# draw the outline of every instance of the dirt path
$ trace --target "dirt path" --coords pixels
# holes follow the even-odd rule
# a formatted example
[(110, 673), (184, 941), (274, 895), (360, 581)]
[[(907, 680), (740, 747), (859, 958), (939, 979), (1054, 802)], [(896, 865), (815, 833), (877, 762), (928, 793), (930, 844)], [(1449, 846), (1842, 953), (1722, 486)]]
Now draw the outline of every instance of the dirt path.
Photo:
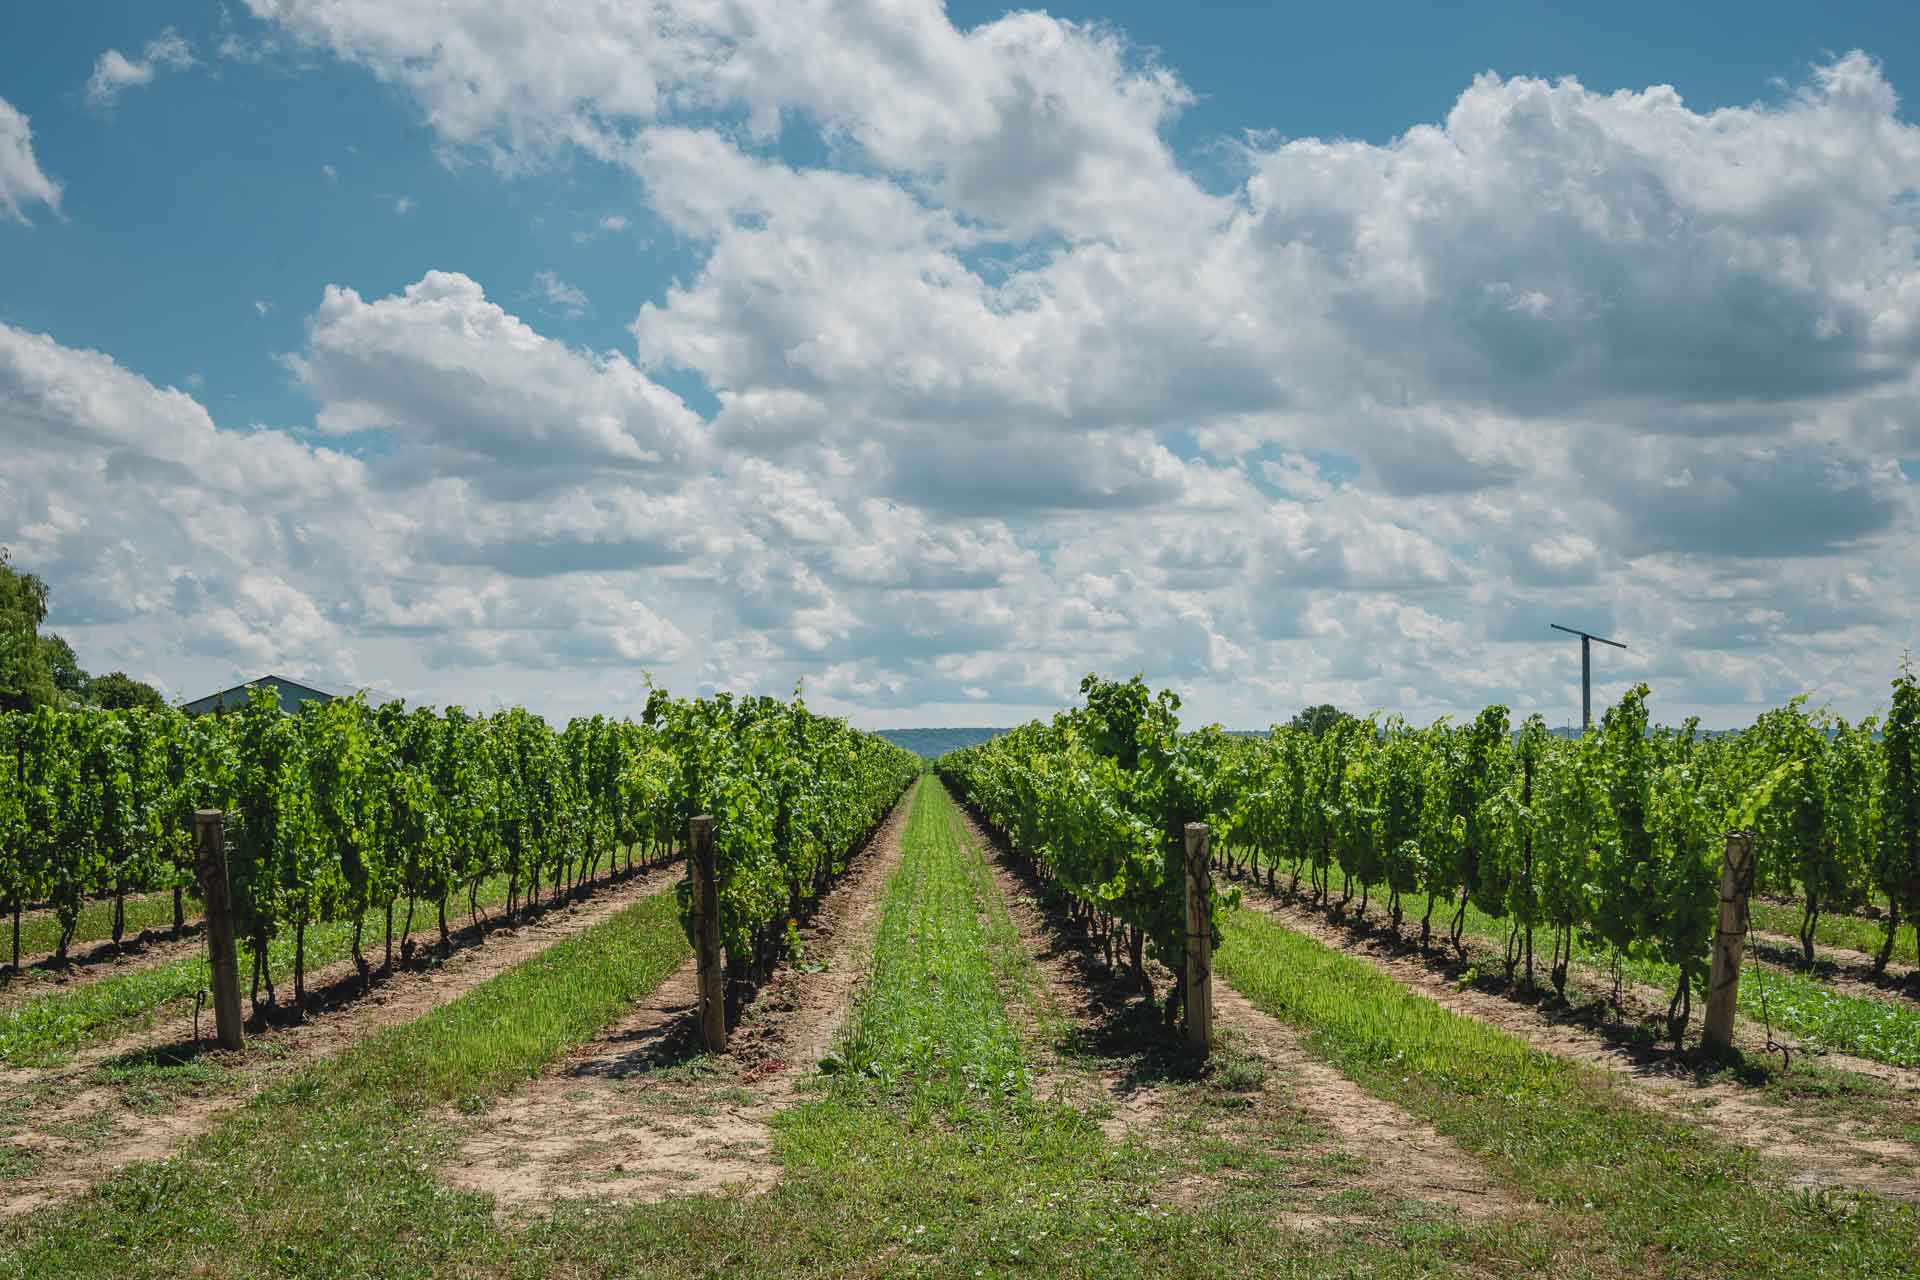
[(772, 1148), (771, 1118), (800, 1097), (799, 1087), (832, 1048), (869, 967), (876, 922), (887, 879), (899, 864), (910, 797), (902, 800), (800, 931), (801, 954), (783, 961), (745, 1009), (723, 1055), (705, 1056), (696, 1035), (696, 973), (691, 959), (620, 1022), (478, 1119), (449, 1118), (466, 1131), (442, 1176), (456, 1186), (491, 1194), (500, 1212), (536, 1212), (560, 1199), (593, 1196), (640, 1203), (734, 1187), (762, 1188), (777, 1179), (781, 1168)]
[[(1176, 1202), (1215, 1203), (1238, 1195), (1242, 1171), (1281, 1159), (1281, 1168), (1263, 1168), (1257, 1186), (1274, 1197), (1277, 1220), (1301, 1229), (1415, 1215), (1477, 1220), (1525, 1212), (1524, 1205), (1454, 1142), (1391, 1103), (1375, 1098), (1305, 1049), (1296, 1031), (1259, 1010), (1225, 983), (1214, 984), (1216, 1025), (1222, 1044), (1204, 1071), (1157, 1023), (1158, 1015), (1063, 911), (1046, 906), (1052, 896), (1021, 861), (962, 810), (970, 837), (983, 850), (1011, 918), (1039, 974), (1055, 1023), (1044, 1013), (1028, 1020), (1043, 1087), (1070, 1104), (1092, 1101), (1103, 1128), (1112, 1138), (1131, 1138), (1170, 1157)], [(1254, 1149), (1216, 1164), (1223, 1144)], [(1161, 973), (1163, 993), (1172, 975)]]
[[(527, 924), (493, 929), (482, 944), (462, 946), (440, 965), (399, 971), (359, 998), (357, 975), (350, 960), (316, 973), (311, 991), (321, 1008), (301, 1023), (250, 1029), (248, 1047), (239, 1054), (199, 1053), (191, 1040), (192, 1018), (170, 1020), (148, 1031), (90, 1048), (62, 1068), (10, 1072), (0, 1080), (0, 1162), (25, 1166), (0, 1182), (0, 1221), (63, 1198), (133, 1161), (164, 1158), (207, 1129), (217, 1116), (319, 1059), (332, 1055), (384, 1027), (411, 1021), (566, 938), (577, 935), (674, 882), (683, 872), (668, 865), (602, 888), (590, 898), (549, 909)], [(201, 1024), (210, 1035), (211, 1014)]]
[(1604, 1070), (1639, 1104), (1702, 1126), (1728, 1143), (1755, 1149), (1786, 1168), (1790, 1185), (1797, 1189), (1848, 1188), (1920, 1200), (1920, 1148), (1834, 1111), (1804, 1111), (1722, 1078), (1702, 1079), (1673, 1054), (1608, 1037), (1599, 1030), (1558, 1017), (1545, 1005), (1530, 1005), (1453, 980), (1427, 960), (1334, 924), (1315, 911), (1271, 898), (1256, 890), (1247, 892), (1246, 905), (1328, 945), (1357, 956), (1452, 1011), (1498, 1027), (1547, 1053)]

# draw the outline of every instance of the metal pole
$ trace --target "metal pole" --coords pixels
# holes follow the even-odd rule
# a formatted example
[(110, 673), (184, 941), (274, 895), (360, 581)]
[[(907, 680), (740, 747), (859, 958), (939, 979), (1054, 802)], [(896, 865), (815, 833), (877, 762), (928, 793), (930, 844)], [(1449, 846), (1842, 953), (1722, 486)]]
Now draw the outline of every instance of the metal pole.
[(1582, 635), (1582, 690), (1583, 712), (1583, 735), (1591, 731), (1591, 637)]
[(1628, 648), (1624, 643), (1595, 635), (1578, 629), (1551, 623), (1549, 628), (1578, 636), (1582, 644), (1582, 695), (1583, 735), (1592, 729), (1591, 709), (1591, 643), (1595, 640), (1622, 649)]

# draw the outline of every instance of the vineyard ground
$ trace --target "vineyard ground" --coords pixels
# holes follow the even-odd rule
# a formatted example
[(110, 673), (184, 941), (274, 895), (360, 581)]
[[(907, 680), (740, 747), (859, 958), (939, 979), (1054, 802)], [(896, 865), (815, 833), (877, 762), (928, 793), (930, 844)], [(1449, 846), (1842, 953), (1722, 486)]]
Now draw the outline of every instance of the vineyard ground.
[[(1884, 913), (1877, 910), (1875, 915), (1823, 912), (1816, 922), (1816, 943), (1865, 955), (1876, 955), (1885, 941)], [(1796, 939), (1803, 915), (1803, 904), (1793, 897), (1757, 896), (1751, 904), (1754, 929)], [(1915, 935), (1910, 925), (1903, 925), (1891, 958), (1909, 966), (1920, 964), (1920, 954), (1916, 954)]]
[[(195, 950), (203, 923), (202, 908), (195, 890), (183, 895), (182, 938), (173, 938), (173, 902), (171, 890), (128, 895), (125, 901), (125, 938), (117, 950), (111, 942), (113, 905), (111, 897), (91, 897), (84, 904), (70, 945), (67, 965), (55, 963), (59, 927), (51, 908), (37, 907), (22, 913), (21, 970), (11, 970), (11, 916), (0, 916), (0, 1011), (25, 998), (82, 987), (124, 971), (158, 963)], [(506, 879), (496, 877), (483, 884), (480, 906), (490, 910), (506, 900)], [(621, 862), (629, 851), (623, 847), (614, 852), (615, 863)], [(647, 858), (649, 864), (660, 859), (654, 853)]]
[[(491, 931), (482, 943), (476, 931), (462, 930), (461, 944), (443, 964), (397, 971), (362, 996), (359, 977), (350, 960), (313, 974), (312, 1010), (302, 1021), (252, 1022), (247, 1049), (236, 1055), (207, 1050), (192, 1040), (192, 1018), (176, 1018), (88, 1049), (62, 1067), (9, 1071), (0, 1081), (0, 1167), (11, 1166), (0, 1186), (0, 1219), (20, 1214), (76, 1192), (133, 1161), (162, 1159), (208, 1128), (219, 1115), (383, 1028), (415, 1020), (523, 961), (664, 890), (682, 871), (670, 865), (606, 886), (590, 898), (563, 903), (528, 922)], [(211, 1011), (202, 1018), (202, 1034), (211, 1034)]]
[[(1065, 900), (973, 818), (964, 816), (970, 842), (991, 851), (997, 896), (1040, 980), (1028, 993), (1030, 1051), (1046, 1095), (1103, 1117), (1108, 1138), (1144, 1143), (1168, 1169), (1162, 1180), (1171, 1202), (1195, 1208), (1230, 1200), (1248, 1212), (1263, 1206), (1275, 1222), (1295, 1229), (1390, 1229), (1398, 1223), (1476, 1221), (1525, 1211), (1472, 1157), (1434, 1129), (1393, 1105), (1369, 1099), (1350, 1079), (1306, 1050), (1297, 1031), (1257, 1009), (1230, 986), (1215, 984), (1215, 1017), (1220, 1046), (1206, 1066), (1157, 1028), (1159, 1014), (1072, 919)], [(1175, 975), (1150, 964), (1159, 991), (1167, 991)]]
[[(1588, 1027), (1652, 1062), (1672, 1058), (1665, 1022), (1672, 989), (1659, 984), (1677, 980), (1676, 969), (1637, 957), (1625, 961), (1616, 1004), (1613, 979), (1596, 947), (1577, 943), (1569, 972), (1567, 1004), (1552, 995), (1545, 971), (1538, 968), (1535, 987), (1528, 989), (1519, 973), (1512, 982), (1504, 978), (1504, 928), (1469, 906), (1463, 939), (1464, 959), (1452, 952), (1439, 911), (1430, 949), (1418, 947), (1414, 905), (1397, 936), (1376, 902), (1370, 916), (1361, 917), (1301, 895), (1276, 894), (1249, 878), (1245, 886), (1260, 904), (1300, 913), (1333, 927), (1356, 945), (1417, 960), (1450, 980), (1539, 1007), (1545, 1013)], [(1803, 1063), (1815, 1056), (1834, 1072), (1880, 1082), (1897, 1091), (1920, 1091), (1920, 1009), (1888, 992), (1854, 990), (1769, 961), (1750, 947), (1744, 964), (1735, 1039), (1761, 1080), (1773, 1078), (1767, 1068), (1767, 1028), (1761, 1010), (1770, 1009), (1774, 1044), (1785, 1044)], [(1698, 990), (1684, 1044), (1690, 1052), (1699, 1049), (1704, 999)]]
[[(1740, 997), (1742, 1047), (1758, 1053), (1766, 1041), (1760, 1022), (1762, 989), (1769, 993), (1774, 1035), (1795, 1049), (1821, 1052), (1832, 1066), (1888, 1081), (1896, 1087), (1920, 1083), (1920, 1006), (1886, 989), (1869, 990), (1773, 964), (1752, 948), (1748, 951)], [(1287, 906), (1305, 909), (1374, 945), (1429, 957), (1453, 979), (1470, 972), (1486, 990), (1508, 985), (1485, 975), (1504, 972), (1502, 953), (1509, 926), (1469, 905), (1464, 922), (1465, 962), (1454, 959), (1446, 933), (1455, 905), (1436, 903), (1432, 952), (1417, 952), (1419, 921), (1429, 899), (1417, 893), (1403, 896), (1406, 918), (1397, 940), (1388, 924), (1385, 908), (1376, 898), (1365, 917), (1336, 904), (1317, 904), (1304, 892), (1277, 895)], [(1580, 1008), (1583, 1020), (1649, 1048), (1664, 1035), (1665, 1015), (1678, 970), (1647, 957), (1630, 957), (1623, 963), (1620, 1007), (1614, 1010), (1608, 952), (1577, 938), (1569, 974), (1570, 999), (1605, 991), (1608, 1000), (1593, 998)], [(1250, 876), (1245, 883), (1253, 894), (1273, 894)], [(1688, 1033), (1697, 1040), (1702, 1020), (1693, 1018)], [(1536, 967), (1540, 986), (1547, 985), (1543, 968)], [(1540, 930), (1536, 942), (1546, 944), (1546, 932)], [(1695, 991), (1696, 1014), (1704, 999)]]
[[(21, 913), (23, 958), (54, 949), (58, 933), (56, 909), (47, 903), (35, 903), (23, 907)], [(124, 908), (129, 930), (172, 920), (172, 890), (127, 893)], [(75, 941), (87, 941), (110, 937), (114, 897), (109, 893), (91, 893), (83, 899), (75, 936)], [(12, 915), (9, 911), (0, 915), (0, 941), (4, 941), (10, 958)], [(197, 895), (188, 891), (184, 905), (189, 913), (199, 910)]]
[(1875, 976), (1871, 957), (1857, 951), (1816, 943), (1814, 965), (1806, 967), (1798, 938), (1757, 930), (1752, 935), (1754, 946), (1748, 953), (1751, 958), (1819, 980), (1842, 992), (1866, 998), (1920, 1000), (1920, 970), (1904, 964), (1890, 962), (1883, 975)]
[(1914, 1206), (1877, 1195), (1796, 1191), (1782, 1168), (1686, 1122), (1641, 1106), (1608, 1074), (1543, 1052), (1488, 1022), (1456, 1011), (1380, 966), (1251, 909), (1229, 914), (1215, 972), (1259, 1006), (1305, 1030), (1309, 1047), (1337, 1065), (1374, 1097), (1395, 1101), (1479, 1155), (1509, 1185), (1544, 1211), (1507, 1228), (1528, 1273), (1712, 1276), (1909, 1274), (1920, 1229)]
[(75, 991), (122, 973), (162, 965), (195, 953), (203, 945), (199, 918), (188, 919), (179, 938), (173, 938), (169, 915), (166, 927), (149, 927), (127, 937), (117, 949), (109, 940), (78, 945), (71, 952), (65, 966), (56, 964), (51, 954), (29, 956), (23, 953), (22, 970), (0, 985), (0, 1012), (12, 1008), (29, 999)]
[[(1733, 1071), (1703, 1073), (1666, 1045), (1654, 1044), (1641, 1023), (1608, 1022), (1542, 1001), (1522, 1002), (1499, 976), (1499, 957), (1471, 948), (1466, 963), (1438, 950), (1427, 955), (1384, 934), (1333, 923), (1315, 909), (1264, 896), (1264, 890), (1248, 886), (1245, 908), (1357, 959), (1453, 1013), (1499, 1030), (1559, 1059), (1601, 1069), (1641, 1106), (1700, 1125), (1729, 1143), (1765, 1152), (1784, 1168), (1793, 1188), (1814, 1191), (1832, 1187), (1873, 1191), (1920, 1201), (1920, 1096), (1908, 1071), (1895, 1083), (1804, 1061), (1785, 1072), (1765, 1063), (1762, 1047), (1743, 1020), (1739, 1033), (1753, 1065), (1746, 1084)], [(1880, 1072), (1897, 1071), (1874, 1063), (1856, 1064)]]
[[(195, 994), (207, 988), (210, 978), (203, 946), (169, 947), (163, 954), (131, 958), (102, 970), (80, 974), (52, 990), (29, 987), (18, 1001), (0, 1000), (0, 1062), (18, 1066), (56, 1066), (82, 1045), (138, 1036), (168, 1014), (191, 1010)], [(353, 923), (337, 920), (308, 930), (307, 963), (313, 983), (309, 1002), (321, 1006), (359, 995), (358, 973), (345, 982)], [(269, 946), (268, 969), (276, 986), (288, 985), (295, 965), (294, 937), (286, 931)], [(474, 945), (494, 926), (484, 919), (479, 928), (459, 925), (460, 902), (450, 903), (450, 940), (455, 948)], [(491, 914), (507, 901), (507, 877), (496, 876), (479, 885), (478, 910)], [(366, 949), (377, 952), (383, 945), (383, 912), (375, 907), (362, 918)], [(430, 918), (416, 931), (416, 964), (430, 964), (437, 943)], [(618, 882), (628, 873), (612, 868), (563, 898), (563, 902)], [(284, 1020), (291, 1011), (283, 1004), (269, 1015)], [(396, 925), (404, 925), (404, 905), (396, 907)], [(550, 895), (543, 895), (540, 911), (552, 910)], [(242, 967), (250, 963), (243, 949)]]
[[(20, 981), (49, 968), (60, 943), (60, 919), (50, 910), (38, 908), (32, 912), (22, 912), (19, 921), (19, 963), (22, 973), (13, 973), (13, 915), (0, 915), (0, 995)], [(80, 963), (107, 959), (113, 951), (113, 898), (88, 898), (73, 929), (73, 940), (67, 944), (70, 960)], [(125, 905), (125, 943), (141, 938), (151, 943), (173, 935), (173, 889), (147, 894), (127, 894)], [(187, 927), (200, 924), (200, 898), (188, 893), (180, 903)]]
[[(794, 1102), (771, 1119), (778, 1180), (648, 1203), (602, 1197), (567, 1198), (541, 1214), (499, 1213), (494, 1200), (445, 1181), (467, 1132), (586, 1046), (603, 1046), (685, 966), (687, 949), (671, 894), (655, 894), (534, 955), (428, 1013), (356, 1040), (224, 1113), (170, 1162), (133, 1164), (66, 1205), (0, 1224), (0, 1278), (302, 1275), (890, 1277), (903, 1275), (1206, 1278), (1277, 1275), (1908, 1276), (1920, 1236), (1915, 1208), (1871, 1196), (1797, 1194), (1780, 1169), (1685, 1122), (1635, 1105), (1612, 1076), (1533, 1051), (1511, 1034), (1442, 1007), (1431, 992), (1256, 911), (1233, 912), (1217, 960), (1226, 1043), (1204, 1071), (1155, 1028), (1139, 1002), (1101, 1009), (1095, 961), (1038, 894), (993, 869), (937, 784), (922, 782), (875, 914), (871, 958), (832, 1070), (799, 1082)], [(1329, 1078), (1345, 1083), (1339, 1106), (1378, 1110), (1430, 1131), (1496, 1186), (1503, 1210), (1483, 1215), (1421, 1211), (1380, 1193), (1361, 1157), (1391, 1165), (1389, 1151), (1353, 1151), (1296, 1091)], [(1290, 1074), (1247, 1029), (1278, 1025), (1323, 1077)], [(855, 933), (863, 880), (829, 949)], [(1141, 1106), (1115, 1128), (1114, 1088)], [(794, 981), (810, 989), (822, 975), (795, 968)]]
[(772, 1142), (771, 1118), (796, 1100), (801, 1080), (812, 1076), (840, 1033), (867, 970), (880, 892), (901, 861), (903, 829), (914, 800), (905, 796), (798, 933), (801, 949), (783, 960), (746, 1007), (723, 1055), (706, 1055), (699, 1039), (695, 966), (691, 957), (628, 1015), (528, 1084), (474, 1116), (447, 1119), (462, 1132), (457, 1152), (442, 1173), (453, 1185), (490, 1195), (500, 1210), (545, 1211), (561, 1200), (587, 1195), (638, 1203), (731, 1187), (765, 1187), (780, 1173)]

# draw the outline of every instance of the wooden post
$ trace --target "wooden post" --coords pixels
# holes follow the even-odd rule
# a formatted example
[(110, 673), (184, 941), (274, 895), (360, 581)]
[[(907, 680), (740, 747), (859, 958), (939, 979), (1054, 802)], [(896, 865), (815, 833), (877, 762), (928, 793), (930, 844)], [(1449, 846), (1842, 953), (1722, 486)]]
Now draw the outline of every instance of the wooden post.
[(700, 1021), (704, 1046), (709, 1053), (724, 1052), (727, 1042), (725, 1007), (725, 975), (721, 949), (711, 815), (690, 818), (689, 829), (690, 868), (695, 923)]
[(196, 870), (201, 892), (212, 981), (217, 1040), (222, 1050), (240, 1050), (243, 1046), (243, 1025), (240, 1000), (240, 985), (225, 852), (224, 812), (216, 810), (201, 810), (195, 812), (196, 836)]
[(1188, 1040), (1204, 1054), (1209, 1050), (1212, 1038), (1210, 872), (1208, 827), (1202, 823), (1188, 823), (1185, 828), (1187, 899), (1185, 990), (1186, 1021)]
[(1723, 1053), (1732, 1047), (1737, 995), (1748, 926), (1749, 898), (1753, 883), (1753, 836), (1747, 832), (1727, 833), (1720, 891), (1719, 919), (1713, 952), (1704, 1029), (1704, 1045), (1710, 1053)]

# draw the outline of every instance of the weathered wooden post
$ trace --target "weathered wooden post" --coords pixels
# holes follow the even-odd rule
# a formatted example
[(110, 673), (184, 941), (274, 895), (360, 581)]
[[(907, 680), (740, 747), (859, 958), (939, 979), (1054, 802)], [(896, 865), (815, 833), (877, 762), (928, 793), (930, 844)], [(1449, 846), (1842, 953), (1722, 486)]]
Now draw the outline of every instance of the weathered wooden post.
[(1210, 872), (1208, 827), (1202, 823), (1188, 823), (1185, 828), (1187, 908), (1185, 986), (1186, 1023), (1188, 1040), (1204, 1053), (1209, 1050), (1212, 1038)]
[(725, 973), (722, 957), (711, 815), (690, 818), (689, 843), (697, 963), (699, 1010), (704, 1046), (709, 1053), (724, 1052), (727, 1042), (725, 1003)]
[(1753, 838), (1750, 832), (1727, 833), (1720, 891), (1719, 916), (1713, 954), (1703, 1037), (1706, 1049), (1711, 1053), (1723, 1053), (1732, 1047), (1738, 987), (1749, 921), (1749, 900), (1753, 882)]
[(196, 810), (196, 870), (204, 909), (206, 935), (212, 980), (217, 1039), (221, 1049), (238, 1050), (243, 1047), (243, 1024), (240, 1001), (240, 986), (225, 851), (224, 813), (217, 810)]

